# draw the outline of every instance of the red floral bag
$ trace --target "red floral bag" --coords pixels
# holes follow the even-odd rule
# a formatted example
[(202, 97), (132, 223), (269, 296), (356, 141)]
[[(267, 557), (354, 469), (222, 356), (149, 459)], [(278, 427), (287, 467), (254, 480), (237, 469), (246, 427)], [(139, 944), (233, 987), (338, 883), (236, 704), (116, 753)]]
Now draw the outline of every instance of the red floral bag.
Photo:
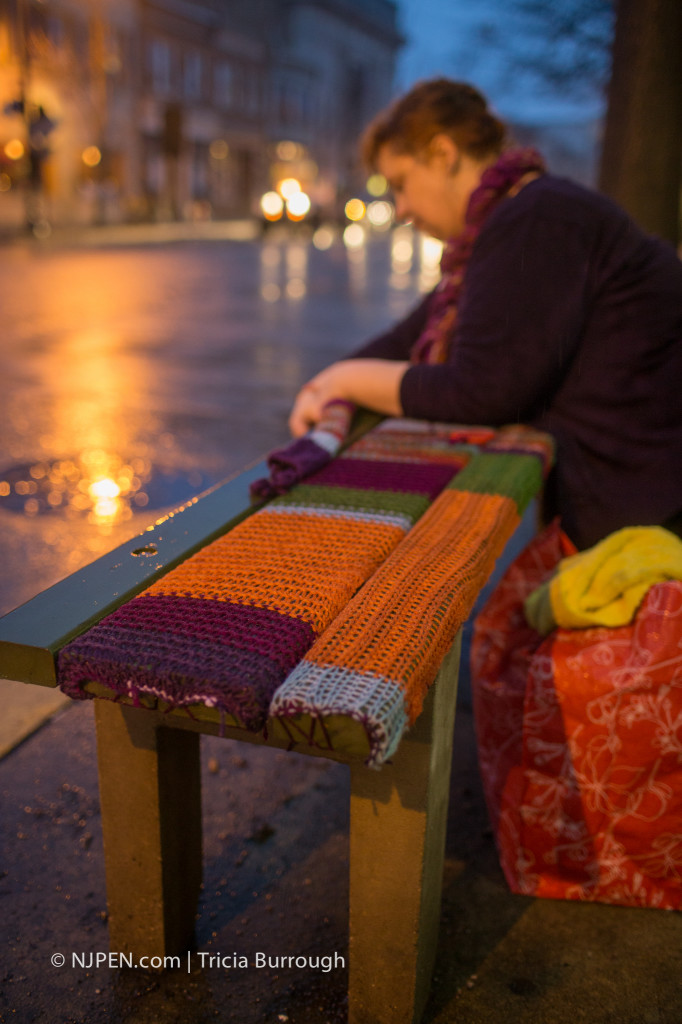
[(682, 583), (674, 581), (652, 585), (630, 625), (618, 628), (558, 629), (544, 639), (524, 621), (523, 601), (533, 589), (549, 577), (558, 561), (575, 550), (555, 523), (528, 546), (509, 569), (475, 622), (472, 646), (472, 671), (479, 756), (486, 798), (504, 873), (512, 891), (541, 896), (673, 909), (682, 908)]

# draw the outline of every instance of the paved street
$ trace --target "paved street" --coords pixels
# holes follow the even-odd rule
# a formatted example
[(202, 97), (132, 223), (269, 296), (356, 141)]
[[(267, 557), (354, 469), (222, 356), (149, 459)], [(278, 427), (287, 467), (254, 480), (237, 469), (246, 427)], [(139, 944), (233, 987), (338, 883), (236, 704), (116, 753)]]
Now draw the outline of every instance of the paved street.
[[(232, 473), (287, 438), (286, 419), (295, 390), (310, 375), (395, 319), (415, 301), (419, 286), (419, 262), (391, 274), (389, 240), (383, 237), (358, 251), (347, 252), (340, 240), (323, 252), (301, 238), (272, 234), (267, 241), (190, 243), (162, 246), (88, 248), (23, 245), (3, 248), (0, 299), (3, 316), (0, 369), (4, 395), (0, 432), (0, 614), (145, 526), (167, 508)], [(114, 480), (120, 494), (92, 495), (90, 488), (102, 479)]]
[[(271, 236), (264, 242), (199, 241), (132, 246), (120, 235), (98, 246), (17, 244), (0, 249), (0, 301), (3, 312), (0, 370), (4, 391), (0, 436), (0, 611), (9, 609), (156, 519), (166, 509), (243, 466), (286, 438), (286, 418), (292, 395), (307, 376), (401, 315), (427, 283), (417, 258), (409, 267), (404, 246), (392, 253), (388, 236), (350, 252), (338, 241), (324, 251), (294, 238)], [(0, 1024), (341, 1024), (346, 1021), (346, 969), (227, 969), (209, 957), (347, 955), (348, 777), (343, 766), (205, 736), (203, 744), (204, 883), (190, 964), (161, 973), (112, 968), (89, 958), (108, 953), (102, 845), (91, 703), (68, 704), (0, 761)], [(499, 869), (478, 781), (472, 714), (465, 701), (458, 710), (438, 961), (425, 1024), (678, 1024), (682, 1019), (681, 916), (657, 911), (542, 901), (509, 894)], [(16, 703), (14, 690), (0, 690), (6, 717)]]

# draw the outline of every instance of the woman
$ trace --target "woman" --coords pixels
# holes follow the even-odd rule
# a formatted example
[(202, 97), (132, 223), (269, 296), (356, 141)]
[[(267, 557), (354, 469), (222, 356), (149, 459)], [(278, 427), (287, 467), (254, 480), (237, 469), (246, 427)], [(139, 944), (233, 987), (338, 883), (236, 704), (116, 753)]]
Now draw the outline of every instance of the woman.
[(491, 114), (482, 95), (470, 86), (441, 79), (419, 84), (370, 125), (364, 147), (368, 163), (386, 176), (395, 198), (397, 216), (446, 242), (441, 283), (401, 324), (316, 376), (298, 393), (290, 419), (291, 432), (298, 438), (318, 422), (327, 402), (340, 398), (386, 414), (469, 424), (525, 423), (552, 434), (557, 444), (557, 462), (546, 487), (546, 515), (561, 514), (563, 528), (581, 549), (624, 525), (674, 525), (682, 516), (682, 267), (671, 247), (644, 234), (618, 206), (598, 194), (546, 173), (537, 153), (507, 149), (505, 127)]

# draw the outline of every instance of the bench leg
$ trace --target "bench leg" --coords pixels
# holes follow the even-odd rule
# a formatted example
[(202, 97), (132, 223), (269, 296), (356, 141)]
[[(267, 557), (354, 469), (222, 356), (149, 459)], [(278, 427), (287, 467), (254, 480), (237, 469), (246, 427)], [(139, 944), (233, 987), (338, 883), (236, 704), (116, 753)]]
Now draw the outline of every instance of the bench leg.
[(191, 948), (201, 876), (201, 794), (199, 734), (160, 727), (157, 714), (101, 700), (95, 700), (98, 751), (99, 781), (109, 914), (110, 950), (139, 956), (161, 956), (180, 953)]
[(429, 992), (438, 934), (460, 644), (459, 637), (441, 668), (415, 727), (404, 737), (392, 764), (374, 772), (363, 767), (351, 767), (349, 1024), (415, 1024), (420, 1020)]

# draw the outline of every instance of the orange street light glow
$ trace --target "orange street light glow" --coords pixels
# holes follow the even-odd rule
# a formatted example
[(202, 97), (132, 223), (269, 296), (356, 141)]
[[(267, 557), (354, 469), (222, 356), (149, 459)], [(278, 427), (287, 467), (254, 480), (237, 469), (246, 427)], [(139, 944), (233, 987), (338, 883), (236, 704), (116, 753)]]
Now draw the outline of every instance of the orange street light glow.
[(302, 191), (300, 183), (296, 178), (286, 178), (279, 182), (277, 186), (277, 190), (284, 200), (289, 200), (294, 195)]
[(112, 499), (118, 497), (120, 493), (120, 487), (112, 478), (104, 478), (93, 482), (89, 487), (88, 491), (91, 497), (96, 500), (107, 499)]
[(265, 218), (270, 221), (275, 221), (281, 218), (284, 207), (284, 203), (281, 197), (277, 192), (269, 191), (262, 196), (260, 201), (261, 209)]
[(311, 206), (311, 201), (306, 193), (301, 191), (294, 193), (287, 201), (286, 206), (288, 219), (297, 221), (303, 219), (309, 211)]
[(82, 153), (82, 159), (86, 166), (93, 168), (97, 166), (101, 162), (102, 156), (101, 152), (98, 147), (93, 145), (86, 148)]
[(348, 219), (352, 221), (359, 221), (364, 217), (366, 210), (364, 202), (357, 198), (352, 198), (345, 204), (345, 214)]
[(22, 142), (18, 139), (11, 139), (4, 147), (4, 152), (7, 157), (12, 160), (19, 160), (24, 154), (25, 148)]

